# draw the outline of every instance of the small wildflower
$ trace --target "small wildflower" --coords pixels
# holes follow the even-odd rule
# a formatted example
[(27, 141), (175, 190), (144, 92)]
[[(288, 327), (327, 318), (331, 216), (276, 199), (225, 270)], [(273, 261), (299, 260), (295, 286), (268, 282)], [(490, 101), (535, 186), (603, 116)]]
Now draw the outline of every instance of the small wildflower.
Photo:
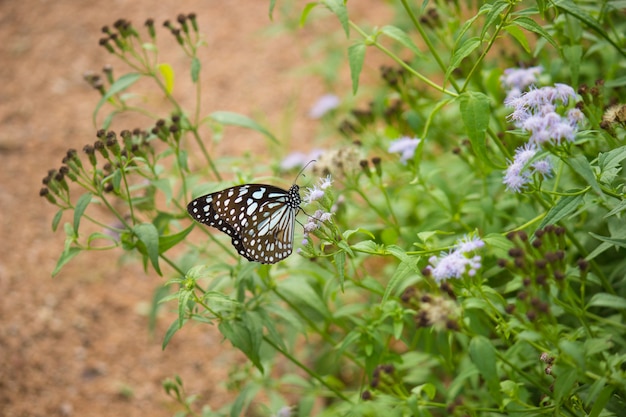
[(321, 179), (320, 184), (319, 186), (321, 190), (325, 190), (328, 188), (332, 185), (332, 180), (331, 175), (327, 175), (326, 177)]
[(507, 98), (519, 97), (526, 88), (538, 82), (538, 77), (541, 73), (543, 69), (540, 65), (535, 67), (523, 68), (511, 68), (505, 69), (504, 74), (500, 78), (501, 83), (503, 88), (508, 91)]
[(549, 159), (546, 158), (536, 161), (529, 165), (528, 164), (537, 153), (538, 149), (535, 145), (528, 143), (517, 149), (513, 160), (507, 169), (504, 176), (503, 181), (509, 191), (517, 192), (521, 192), (531, 181), (532, 174), (538, 173), (547, 178), (552, 177), (552, 167)]
[(285, 406), (280, 409), (277, 412), (273, 417), (290, 417), (292, 412), (292, 408), (288, 406)]
[(281, 161), (280, 166), (281, 170), (286, 171), (291, 170), (295, 168), (300, 168), (304, 166), (311, 161), (315, 160), (326, 151), (319, 149), (314, 149), (308, 153), (300, 152), (296, 151), (289, 154)]
[(318, 99), (314, 104), (309, 111), (309, 117), (313, 119), (318, 119), (320, 118), (330, 111), (338, 107), (340, 103), (340, 99), (336, 95), (330, 94), (325, 94)]
[(469, 276), (475, 276), (478, 269), (482, 266), (481, 262), (482, 258), (476, 254), (472, 256), (470, 252), (474, 252), (484, 246), (484, 242), (478, 237), (473, 238), (465, 237), (457, 242), (454, 248), (449, 252), (443, 255), (438, 256), (432, 256), (429, 260), (430, 265), (425, 268), (428, 273), (438, 282), (451, 278), (461, 278), (465, 273)]
[(324, 196), (324, 191), (320, 189), (316, 186), (312, 187), (314, 188), (308, 188), (305, 196), (305, 200), (307, 204), (311, 204), (312, 202), (317, 201), (323, 198)]
[(392, 142), (391, 143), (388, 149), (388, 152), (393, 153), (401, 153), (401, 162), (404, 164), (414, 156), (415, 151), (421, 140), (416, 138), (404, 137), (399, 139)]

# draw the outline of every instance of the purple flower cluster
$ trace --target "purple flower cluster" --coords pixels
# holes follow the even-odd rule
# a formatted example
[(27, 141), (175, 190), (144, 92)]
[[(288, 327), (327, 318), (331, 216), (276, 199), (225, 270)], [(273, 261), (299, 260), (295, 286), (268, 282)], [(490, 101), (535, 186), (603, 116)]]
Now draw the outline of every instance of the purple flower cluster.
[(505, 69), (504, 73), (500, 78), (502, 86), (507, 92), (507, 100), (521, 96), (523, 91), (532, 85), (536, 84), (539, 76), (543, 69), (540, 65), (535, 67), (523, 68), (511, 68)]
[(530, 134), (528, 143), (517, 149), (514, 157), (506, 171), (503, 181), (509, 191), (520, 192), (531, 182), (533, 174), (540, 174), (545, 178), (552, 177), (552, 166), (548, 157), (532, 161), (536, 154), (542, 150), (544, 146), (558, 146), (565, 142), (572, 142), (584, 117), (583, 113), (577, 108), (564, 109), (577, 98), (573, 88), (565, 84), (557, 84), (551, 87), (533, 88), (526, 92), (519, 95), (509, 95), (505, 101), (505, 105), (513, 108), (513, 112), (509, 115), (509, 120), (513, 122), (516, 127)]
[[(318, 184), (306, 189), (304, 200), (308, 205), (315, 201), (321, 200), (325, 194), (325, 190), (329, 188), (332, 184), (332, 177), (329, 175), (319, 180)], [(308, 218), (308, 222), (304, 226), (304, 239), (302, 243), (304, 245), (308, 244), (308, 234), (320, 228), (321, 223), (329, 221), (332, 217), (332, 213), (321, 210), (316, 210), (314, 214)]]
[(574, 108), (569, 110), (565, 118), (556, 111), (559, 105), (567, 106), (570, 100), (575, 100), (576, 94), (573, 88), (565, 84), (555, 84), (555, 87), (544, 87), (531, 90), (519, 96), (505, 100), (505, 105), (512, 107), (513, 111), (509, 117), (516, 127), (530, 133), (530, 143), (541, 146), (547, 143), (558, 145), (564, 140), (573, 141), (579, 125), (583, 118), (582, 112)]
[(430, 265), (425, 268), (438, 283), (451, 278), (460, 279), (465, 273), (469, 276), (474, 276), (479, 268), (482, 266), (481, 262), (482, 258), (478, 255), (473, 255), (472, 253), (484, 247), (485, 243), (478, 237), (467, 237), (467, 236), (457, 242), (452, 250), (445, 254), (438, 256), (432, 256), (429, 260)]
[(415, 151), (421, 140), (416, 138), (405, 137), (401, 137), (401, 138), (391, 142), (387, 152), (394, 153), (401, 153), (400, 161), (405, 165), (407, 161), (413, 158)]
[(513, 161), (509, 165), (506, 171), (503, 181), (509, 191), (521, 192), (532, 179), (532, 175), (536, 173), (540, 174), (546, 178), (552, 177), (552, 166), (549, 157), (547, 157), (531, 162), (538, 151), (538, 147), (527, 142), (524, 146), (517, 148)]

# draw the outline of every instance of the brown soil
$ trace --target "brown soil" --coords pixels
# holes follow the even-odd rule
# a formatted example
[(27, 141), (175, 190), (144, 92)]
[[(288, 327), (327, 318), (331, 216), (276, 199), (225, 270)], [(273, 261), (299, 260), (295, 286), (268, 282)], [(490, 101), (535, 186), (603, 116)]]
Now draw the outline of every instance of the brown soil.
[[(171, 311), (163, 311), (151, 335), (146, 312), (155, 289), (173, 275), (167, 270), (164, 277), (144, 273), (139, 262), (119, 264), (120, 251), (80, 254), (54, 279), (49, 276), (63, 247), (64, 232), (51, 233), (50, 222), (56, 210), (37, 194), (48, 168), (58, 168), (67, 148), (79, 148), (95, 139), (90, 116), (100, 96), (82, 81), (83, 72), (118, 62), (97, 46), (101, 27), (123, 17), (140, 27), (148, 16), (160, 23), (182, 12), (196, 12), (208, 45), (202, 50), (204, 91), (203, 112), (233, 110), (259, 119), (282, 137), (296, 137), (290, 147), (313, 141), (314, 122), (306, 119), (307, 108), (324, 90), (318, 79), (295, 71), (304, 61), (304, 51), (315, 39), (315, 32), (337, 28), (337, 22), (330, 19), (314, 24), (294, 36), (287, 32), (269, 35), (268, 1), (254, 0), (243, 1), (169, 2), (114, 0), (83, 1), (77, 0), (27, 0), (0, 2), (0, 122), (0, 237), (0, 363), (0, 416), (170, 416), (178, 409), (160, 387), (164, 378), (180, 375), (189, 393), (197, 393), (215, 410), (230, 398), (224, 385), (229, 365), (243, 360), (213, 327), (190, 325), (177, 334), (164, 352), (160, 347), (164, 332), (174, 316)], [(161, 56), (177, 69), (177, 92), (182, 102), (192, 103), (193, 95), (186, 96), (187, 62), (165, 31), (159, 31), (165, 46)], [(229, 129), (217, 152), (234, 154), (264, 146), (262, 139), (243, 130)], [(362, 1), (359, 7), (377, 25), (385, 24), (375, 8), (367, 8)], [(126, 119), (114, 129), (133, 128), (146, 121)], [(295, 113), (286, 118), (283, 112), (292, 102), (297, 105)], [(174, 303), (163, 310), (174, 310)]]

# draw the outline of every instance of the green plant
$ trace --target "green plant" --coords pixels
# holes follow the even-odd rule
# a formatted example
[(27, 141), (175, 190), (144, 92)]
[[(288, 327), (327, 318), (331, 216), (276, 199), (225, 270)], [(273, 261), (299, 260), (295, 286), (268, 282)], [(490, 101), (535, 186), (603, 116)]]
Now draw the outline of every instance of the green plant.
[[(134, 70), (116, 79), (108, 69), (106, 84), (93, 76), (88, 80), (103, 94), (95, 114), (106, 104), (113, 107), (94, 145), (85, 146), (86, 160), (70, 149), (61, 169), (49, 172), (41, 193), (60, 209), (52, 225), (56, 230), (65, 211), (73, 212), (73, 222), (65, 225), (67, 241), (56, 271), (82, 250), (120, 248), (140, 255), (146, 268), (169, 276), (170, 293), (160, 302), (177, 302), (179, 315), (165, 337), (164, 346), (188, 320), (217, 324), (221, 334), (250, 359), (250, 365), (232, 374), (228, 384), (237, 395), (230, 406), (220, 410), (203, 409), (202, 415), (240, 415), (262, 391), (269, 402), (259, 410), (265, 414), (332, 415), (621, 415), (626, 395), (625, 362), (624, 209), (624, 101), (625, 24), (614, 2), (557, 1), (476, 3), (441, 2), (415, 7), (403, 0), (396, 3), (396, 23), (369, 30), (350, 19), (348, 5), (338, 0), (305, 5), (300, 22), (319, 16), (322, 6), (334, 14), (352, 44), (346, 52), (356, 95), (368, 48), (380, 49), (388, 58), (368, 107), (345, 112), (340, 108), (318, 115), (338, 127), (332, 138), (345, 141), (321, 154), (312, 169), (326, 186), (309, 188), (303, 208), (311, 214), (297, 254), (274, 266), (251, 263), (237, 256), (226, 236), (198, 226), (193, 233), (206, 237), (200, 244), (190, 234), (194, 227), (184, 207), (192, 198), (231, 185), (251, 182), (255, 172), (239, 171), (235, 180), (222, 180), (226, 164), (209, 152), (198, 128), (204, 124), (234, 124), (254, 129), (277, 141), (266, 128), (241, 115), (216, 111), (202, 120), (198, 109), (183, 110), (171, 93), (171, 68), (159, 62), (154, 23), (147, 22), (148, 43), (129, 22), (119, 21), (101, 44)], [(170, 117), (155, 117), (154, 128), (116, 133), (106, 130), (115, 114), (136, 110), (122, 93), (142, 78), (151, 79), (172, 105)], [(195, 53), (201, 42), (193, 14), (166, 25), (190, 58), (191, 77), (200, 92), (201, 64)], [(184, 407), (180, 414), (195, 414), (194, 397), (185, 398), (181, 379), (165, 382), (166, 391)], [(88, 212), (91, 206), (103, 205), (117, 221), (106, 223)], [(83, 236), (78, 230), (84, 218), (109, 231)], [(191, 149), (200, 149), (200, 162), (207, 170), (190, 171)], [(278, 163), (254, 163), (277, 177), (281, 172)], [(74, 188), (86, 190), (76, 199)]]

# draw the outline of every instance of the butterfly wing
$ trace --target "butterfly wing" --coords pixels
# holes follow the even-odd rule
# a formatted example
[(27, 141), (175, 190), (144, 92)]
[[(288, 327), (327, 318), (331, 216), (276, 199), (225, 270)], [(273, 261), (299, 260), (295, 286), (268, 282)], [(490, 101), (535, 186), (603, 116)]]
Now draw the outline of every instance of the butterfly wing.
[(292, 252), (295, 216), (299, 208), (300, 199), (298, 186), (294, 184), (288, 191), (271, 185), (257, 184), (246, 184), (233, 187), (197, 198), (188, 204), (188, 212), (196, 221), (214, 227), (230, 236), (233, 244), (238, 253), (249, 260), (264, 263), (275, 263), (289, 256)]

